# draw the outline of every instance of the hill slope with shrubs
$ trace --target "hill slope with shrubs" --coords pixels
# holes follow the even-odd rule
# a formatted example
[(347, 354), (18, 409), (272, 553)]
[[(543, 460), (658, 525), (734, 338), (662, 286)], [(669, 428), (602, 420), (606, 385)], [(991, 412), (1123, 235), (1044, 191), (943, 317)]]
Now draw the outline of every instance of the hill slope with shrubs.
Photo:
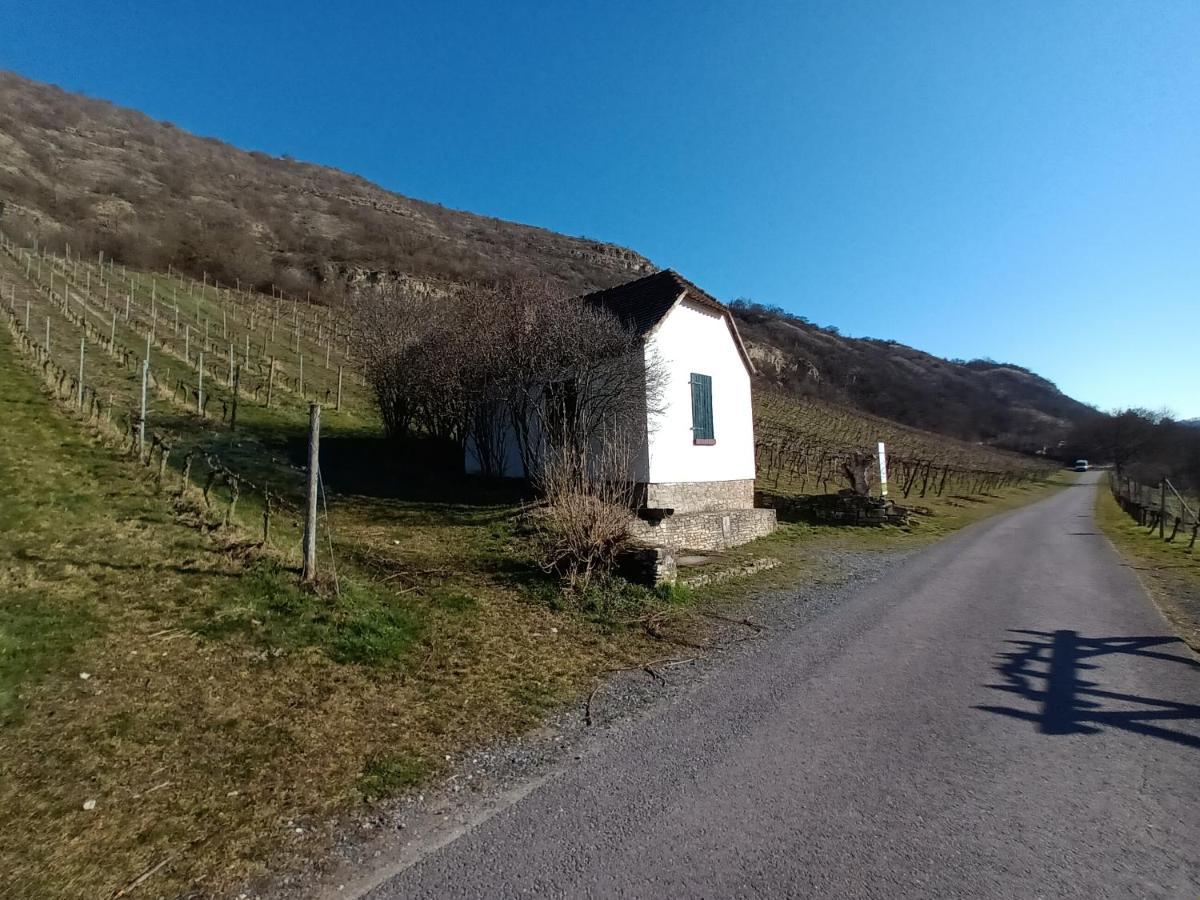
[[(138, 112), (7, 73), (0, 73), (0, 227), (22, 244), (40, 243), (60, 252), (68, 245), (86, 257), (102, 250), (108, 258), (144, 269), (168, 270), (266, 290), (273, 285), (291, 295), (338, 303), (347, 289), (367, 283), (414, 282), (433, 288), (512, 277), (539, 277), (576, 294), (617, 284), (655, 270), (649, 259), (623, 247), (451, 209), (389, 192), (359, 177), (326, 167), (241, 150), (218, 140), (196, 136)], [(1054, 445), (1093, 411), (1059, 392), (1054, 385), (1022, 367), (985, 361), (948, 361), (894, 342), (849, 338), (774, 308), (737, 302), (734, 309), (760, 369), (760, 385), (852, 406), (906, 424), (963, 439), (1030, 451)]]

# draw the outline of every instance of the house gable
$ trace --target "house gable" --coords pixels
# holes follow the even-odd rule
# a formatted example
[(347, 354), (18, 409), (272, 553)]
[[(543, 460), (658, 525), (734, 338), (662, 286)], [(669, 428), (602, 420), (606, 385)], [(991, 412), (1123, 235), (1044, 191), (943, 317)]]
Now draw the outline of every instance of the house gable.
[(729, 308), (670, 268), (639, 279), (587, 295), (582, 299), (610, 312), (627, 328), (644, 339), (655, 332), (670, 313), (685, 300), (718, 313), (722, 316), (749, 374), (756, 373)]
[[(729, 328), (727, 312), (686, 296), (680, 299), (646, 336), (647, 365), (656, 365), (664, 376), (659, 410), (648, 422), (648, 481), (658, 483), (752, 481), (754, 477), (754, 447), (750, 368), (734, 332)], [(697, 420), (696, 404), (699, 397), (709, 404)]]

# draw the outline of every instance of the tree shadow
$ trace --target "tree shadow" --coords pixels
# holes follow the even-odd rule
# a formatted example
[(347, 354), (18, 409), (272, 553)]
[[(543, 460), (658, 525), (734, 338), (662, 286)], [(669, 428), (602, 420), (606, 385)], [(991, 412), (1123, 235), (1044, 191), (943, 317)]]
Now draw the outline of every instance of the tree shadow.
[[(1098, 671), (1102, 666), (1085, 661), (1116, 653), (1182, 665), (1200, 672), (1200, 663), (1190, 656), (1182, 640), (1174, 636), (1084, 637), (1072, 630), (1043, 631), (1015, 629), (1010, 633), (1028, 636), (1008, 641), (1015, 649), (1002, 654), (996, 669), (1005, 682), (986, 685), (991, 689), (1016, 695), (1041, 705), (1037, 711), (1004, 706), (982, 705), (974, 708), (1034, 723), (1041, 733), (1054, 735), (1097, 734), (1107, 727), (1200, 749), (1200, 735), (1166, 727), (1160, 723), (1200, 721), (1200, 705), (1134, 695), (1106, 689), (1100, 681), (1080, 678), (1082, 672)], [(1163, 649), (1177, 644), (1184, 649), (1181, 656)]]
[[(521, 479), (503, 479), (464, 475), (460, 449), (432, 440), (399, 441), (380, 436), (336, 435), (321, 437), (320, 449), (322, 478), (332, 493), (372, 498), (473, 507), (510, 506), (532, 496), (530, 485)], [(285, 448), (289, 461), (298, 468), (304, 468), (307, 458), (307, 438), (290, 441)]]

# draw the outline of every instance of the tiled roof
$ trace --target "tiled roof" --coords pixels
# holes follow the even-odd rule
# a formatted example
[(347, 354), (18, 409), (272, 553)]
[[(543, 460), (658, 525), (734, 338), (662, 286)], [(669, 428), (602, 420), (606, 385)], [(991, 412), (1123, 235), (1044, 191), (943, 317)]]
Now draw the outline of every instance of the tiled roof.
[(601, 306), (611, 312), (628, 328), (643, 337), (653, 329), (671, 309), (681, 294), (686, 294), (688, 299), (722, 312), (726, 312), (726, 307), (718, 301), (671, 269), (667, 269), (612, 288), (585, 295), (584, 300)]
[(731, 313), (725, 305), (671, 269), (666, 269), (651, 275), (585, 296), (583, 301), (601, 306), (616, 316), (621, 323), (643, 339), (656, 327), (673, 307), (682, 294), (685, 298), (722, 314), (727, 323), (736, 346), (749, 372), (754, 375), (755, 370), (739, 334)]

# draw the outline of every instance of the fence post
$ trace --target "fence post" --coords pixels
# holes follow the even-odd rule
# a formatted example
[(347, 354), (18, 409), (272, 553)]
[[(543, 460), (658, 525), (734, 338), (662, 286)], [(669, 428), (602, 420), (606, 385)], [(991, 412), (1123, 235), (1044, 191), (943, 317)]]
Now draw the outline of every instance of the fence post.
[(1164, 533), (1166, 513), (1166, 481), (1165, 478), (1160, 482), (1160, 496), (1158, 529), (1160, 539), (1164, 539)]
[(303, 545), (302, 583), (312, 583), (316, 577), (316, 541), (318, 498), (319, 439), (320, 427), (320, 405), (314, 402), (310, 404), (310, 414), (307, 481), (306, 496), (306, 510)]
[(147, 391), (149, 360), (143, 360), (140, 395), (140, 413), (138, 427), (138, 448), (139, 458), (140, 460), (144, 452), (145, 440), (145, 431), (147, 412)]
[(82, 410), (83, 406), (84, 386), (83, 387), (84, 375), (85, 347), (85, 337), (81, 335), (77, 398), (79, 408)]
[(201, 350), (198, 354), (198, 378), (197, 401), (197, 411), (198, 415), (203, 416), (203, 385), (204, 369), (203, 365), (204, 359), (204, 354)]
[(238, 408), (240, 381), (241, 365), (239, 364), (234, 367), (232, 382), (232, 405), (230, 417), (230, 432), (236, 430), (236, 419)]
[(336, 405), (336, 411), (341, 411), (342, 401), (342, 390), (343, 368), (340, 364), (338, 370)]
[(273, 391), (273, 386), (275, 371), (275, 357), (271, 355), (269, 366), (270, 364), (268, 380), (266, 405), (268, 409), (271, 407)]

